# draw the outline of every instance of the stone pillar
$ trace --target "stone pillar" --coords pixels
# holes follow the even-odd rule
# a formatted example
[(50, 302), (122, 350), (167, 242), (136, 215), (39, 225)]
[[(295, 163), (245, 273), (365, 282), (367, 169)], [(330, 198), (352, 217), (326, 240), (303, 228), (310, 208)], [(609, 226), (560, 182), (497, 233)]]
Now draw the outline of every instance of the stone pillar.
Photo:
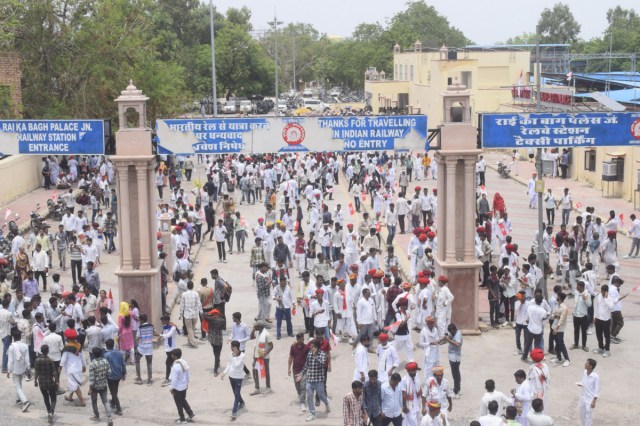
[[(443, 94), (445, 123), (440, 126), (441, 134), (441, 147), (435, 156), (438, 166), (438, 198), (445, 201), (438, 204), (439, 241), (444, 242), (436, 254), (436, 272), (449, 278), (449, 287), (455, 298), (452, 307), (452, 322), (465, 334), (479, 334), (478, 317), (478, 278), (481, 264), (475, 257), (474, 243), (475, 227), (475, 162), (480, 150), (476, 149), (477, 129), (470, 124), (470, 102), (469, 93), (465, 87), (456, 84), (448, 87), (447, 92)], [(462, 114), (452, 114), (452, 110), (462, 108)], [(462, 120), (453, 121), (454, 117), (462, 116)]]
[(151, 142), (151, 130), (147, 127), (146, 116), (146, 102), (148, 98), (131, 83), (116, 101), (118, 105), (119, 129), (116, 133), (116, 155), (110, 158), (117, 169), (117, 189), (119, 198), (118, 221), (121, 229), (120, 238), (121, 249), (120, 266), (115, 272), (118, 277), (118, 286), (120, 301), (128, 301), (134, 298), (139, 303), (141, 313), (147, 314), (150, 321), (158, 330), (161, 326), (160, 318), (162, 313), (161, 296), (160, 271), (156, 257), (156, 231), (155, 208), (152, 202), (153, 180), (152, 173), (155, 163)]

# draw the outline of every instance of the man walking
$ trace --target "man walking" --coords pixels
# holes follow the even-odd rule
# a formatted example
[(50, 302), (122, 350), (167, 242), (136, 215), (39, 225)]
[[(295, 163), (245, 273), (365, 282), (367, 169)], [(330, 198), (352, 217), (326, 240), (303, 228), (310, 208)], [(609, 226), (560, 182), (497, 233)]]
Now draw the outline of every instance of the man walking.
[[(173, 364), (170, 375), (170, 391), (173, 396), (178, 412), (179, 418), (176, 422), (176, 424), (185, 424), (193, 421), (195, 415), (186, 399), (187, 390), (189, 385), (190, 377), (190, 368), (186, 361), (182, 359), (182, 353), (181, 349), (177, 348), (172, 351)], [(184, 414), (185, 410), (188, 416), (188, 421)]]
[(105, 409), (108, 420), (108, 426), (112, 426), (113, 424), (111, 413), (111, 409), (108, 402), (108, 378), (110, 371), (110, 365), (108, 361), (103, 358), (103, 352), (102, 348), (97, 347), (92, 349), (93, 359), (89, 366), (89, 394), (91, 398), (94, 416), (89, 419), (95, 422), (100, 421), (100, 417), (97, 402), (98, 395), (100, 397)]
[(103, 355), (109, 364), (110, 370), (107, 380), (107, 384), (111, 395), (110, 406), (118, 416), (123, 414), (118, 396), (119, 385), (120, 381), (124, 381), (126, 377), (126, 365), (124, 353), (114, 348), (114, 339), (108, 339), (105, 343), (107, 351)]
[(184, 319), (189, 345), (191, 348), (197, 348), (197, 342), (195, 338), (195, 328), (199, 317), (202, 311), (202, 305), (198, 293), (193, 290), (194, 286), (193, 281), (189, 281), (187, 284), (187, 290), (182, 294), (181, 299), (180, 315), (179, 319)]
[(326, 396), (324, 384), (326, 375), (325, 366), (327, 356), (325, 352), (319, 350), (320, 342), (319, 338), (311, 341), (311, 348), (306, 360), (305, 365), (301, 372), (295, 378), (296, 381), (301, 382), (303, 375), (307, 377), (306, 389), (307, 397), (307, 405), (310, 413), (306, 420), (308, 422), (315, 420), (314, 392), (317, 393), (319, 398), (325, 404), (327, 414), (331, 411), (330, 403)]
[(589, 358), (586, 362), (582, 380), (578, 385), (582, 388), (578, 406), (580, 419), (583, 426), (592, 426), (592, 410), (596, 408), (596, 403), (599, 396), (600, 388), (600, 380), (598, 374), (593, 371), (598, 363), (594, 360)]
[(49, 424), (53, 423), (53, 417), (57, 400), (58, 381), (57, 366), (55, 362), (48, 357), (49, 351), (49, 345), (43, 344), (40, 349), (41, 355), (35, 360), (35, 377), (34, 382), (35, 386), (40, 388), (48, 414), (48, 422)]
[(17, 340), (11, 344), (8, 351), (8, 366), (7, 379), (13, 374), (13, 380), (18, 400), (16, 401), (22, 405), (22, 411), (25, 413), (30, 405), (30, 403), (26, 397), (22, 388), (22, 380), (24, 376), (28, 371), (30, 367), (30, 362), (29, 349), (28, 345), (21, 340), (21, 332), (19, 331), (13, 336)]
[[(301, 373), (305, 365), (307, 356), (310, 350), (310, 344), (304, 344), (304, 333), (298, 333), (296, 336), (296, 342), (291, 345), (288, 362), (288, 375), (292, 377), (292, 371), (294, 377)], [(306, 412), (306, 376), (301, 376), (301, 381), (294, 380), (294, 384), (298, 395), (298, 403), (302, 412)]]

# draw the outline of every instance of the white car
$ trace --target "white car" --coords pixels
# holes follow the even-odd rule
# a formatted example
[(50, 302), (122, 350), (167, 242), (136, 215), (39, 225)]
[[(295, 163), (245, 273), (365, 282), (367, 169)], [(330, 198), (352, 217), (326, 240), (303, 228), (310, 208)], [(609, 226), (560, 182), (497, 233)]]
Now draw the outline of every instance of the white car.
[(341, 92), (337, 90), (333, 90), (332, 92), (331, 90), (330, 96), (335, 97), (337, 97), (341, 95)]
[(317, 99), (313, 98), (305, 98), (303, 102), (303, 107), (309, 109), (313, 111), (322, 111), (325, 107), (324, 103)]
[(279, 112), (282, 113), (286, 113), (288, 110), (288, 106), (286, 101), (284, 100), (278, 100), (277, 107)]
[(303, 92), (303, 97), (312, 97), (313, 95), (313, 91), (310, 89), (305, 89)]
[(234, 114), (236, 111), (236, 105), (235, 101), (227, 101), (223, 107), (222, 109), (222, 113), (225, 114)]
[(248, 114), (252, 113), (253, 109), (253, 106), (250, 100), (242, 100), (240, 103), (240, 112), (244, 114)]

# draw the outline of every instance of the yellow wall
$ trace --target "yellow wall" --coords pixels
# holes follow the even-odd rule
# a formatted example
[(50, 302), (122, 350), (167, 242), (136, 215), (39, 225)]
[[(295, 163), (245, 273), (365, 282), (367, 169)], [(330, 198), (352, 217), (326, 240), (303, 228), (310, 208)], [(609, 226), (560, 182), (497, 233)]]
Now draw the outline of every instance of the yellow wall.
[(40, 173), (40, 164), (42, 156), (16, 155), (6, 158), (0, 161), (0, 182), (4, 182), (3, 189), (0, 196), (0, 205), (3, 205), (11, 201), (20, 196), (30, 192), (38, 188), (42, 185), (42, 177)]
[[(595, 148), (596, 154), (596, 170), (592, 172), (585, 170), (585, 148), (579, 148), (573, 149), (573, 158), (571, 178), (581, 181), (601, 190), (604, 188), (605, 192), (604, 195), (614, 196), (622, 198), (628, 201), (633, 202), (634, 193), (638, 186), (637, 171), (640, 166), (640, 147), (600, 147)], [(603, 161), (611, 161), (612, 157), (605, 154), (614, 152), (617, 153), (625, 153), (624, 160), (624, 180), (621, 182), (612, 182), (608, 184), (602, 181), (602, 165)], [(640, 202), (640, 195), (636, 194), (637, 201)]]
[[(504, 112), (512, 110), (507, 106), (512, 102), (511, 87), (518, 82), (521, 70), (526, 79), (530, 66), (530, 53), (526, 51), (519, 52), (497, 51), (479, 51), (459, 52), (457, 60), (440, 60), (440, 52), (411, 52), (394, 53), (394, 70), (386, 70), (388, 75), (394, 75), (395, 81), (365, 81), (365, 91), (372, 94), (371, 103), (374, 113), (379, 109), (378, 95), (383, 95), (397, 101), (399, 93), (409, 93), (409, 107), (428, 116), (429, 126), (434, 127), (442, 123), (443, 118), (442, 93), (446, 91), (448, 78), (461, 80), (461, 72), (471, 72), (471, 100), (473, 125), (477, 124), (477, 112)], [(403, 70), (402, 75), (395, 75), (396, 65)], [(409, 81), (411, 65), (414, 67), (413, 80)], [(407, 75), (405, 80), (404, 66), (407, 65)]]

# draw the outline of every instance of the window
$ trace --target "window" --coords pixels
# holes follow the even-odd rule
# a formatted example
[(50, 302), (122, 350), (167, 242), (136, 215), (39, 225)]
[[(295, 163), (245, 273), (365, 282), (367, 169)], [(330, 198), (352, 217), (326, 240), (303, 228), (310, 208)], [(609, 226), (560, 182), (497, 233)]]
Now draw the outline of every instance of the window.
[(398, 70), (398, 66), (396, 63), (394, 66), (394, 80), (398, 80), (400, 79), (399, 77)]
[(451, 77), (448, 77), (447, 80), (447, 85), (450, 86), (452, 85), (453, 81)]
[(471, 89), (472, 87), (472, 72), (468, 71), (464, 71), (462, 72), (461, 73), (461, 84), (466, 85), (467, 89)]
[(398, 96), (398, 106), (401, 110), (402, 109), (406, 108), (409, 103), (409, 94), (407, 93), (399, 93)]
[(408, 76), (408, 71), (407, 67), (408, 68), (406, 64), (404, 66), (404, 79), (402, 80), (407, 80)]
[(410, 65), (410, 76), (409, 80), (412, 81), (414, 80), (414, 66), (412, 65)]
[(587, 150), (586, 152), (585, 150), (584, 169), (587, 171), (594, 172), (596, 169), (596, 151), (594, 150)]

